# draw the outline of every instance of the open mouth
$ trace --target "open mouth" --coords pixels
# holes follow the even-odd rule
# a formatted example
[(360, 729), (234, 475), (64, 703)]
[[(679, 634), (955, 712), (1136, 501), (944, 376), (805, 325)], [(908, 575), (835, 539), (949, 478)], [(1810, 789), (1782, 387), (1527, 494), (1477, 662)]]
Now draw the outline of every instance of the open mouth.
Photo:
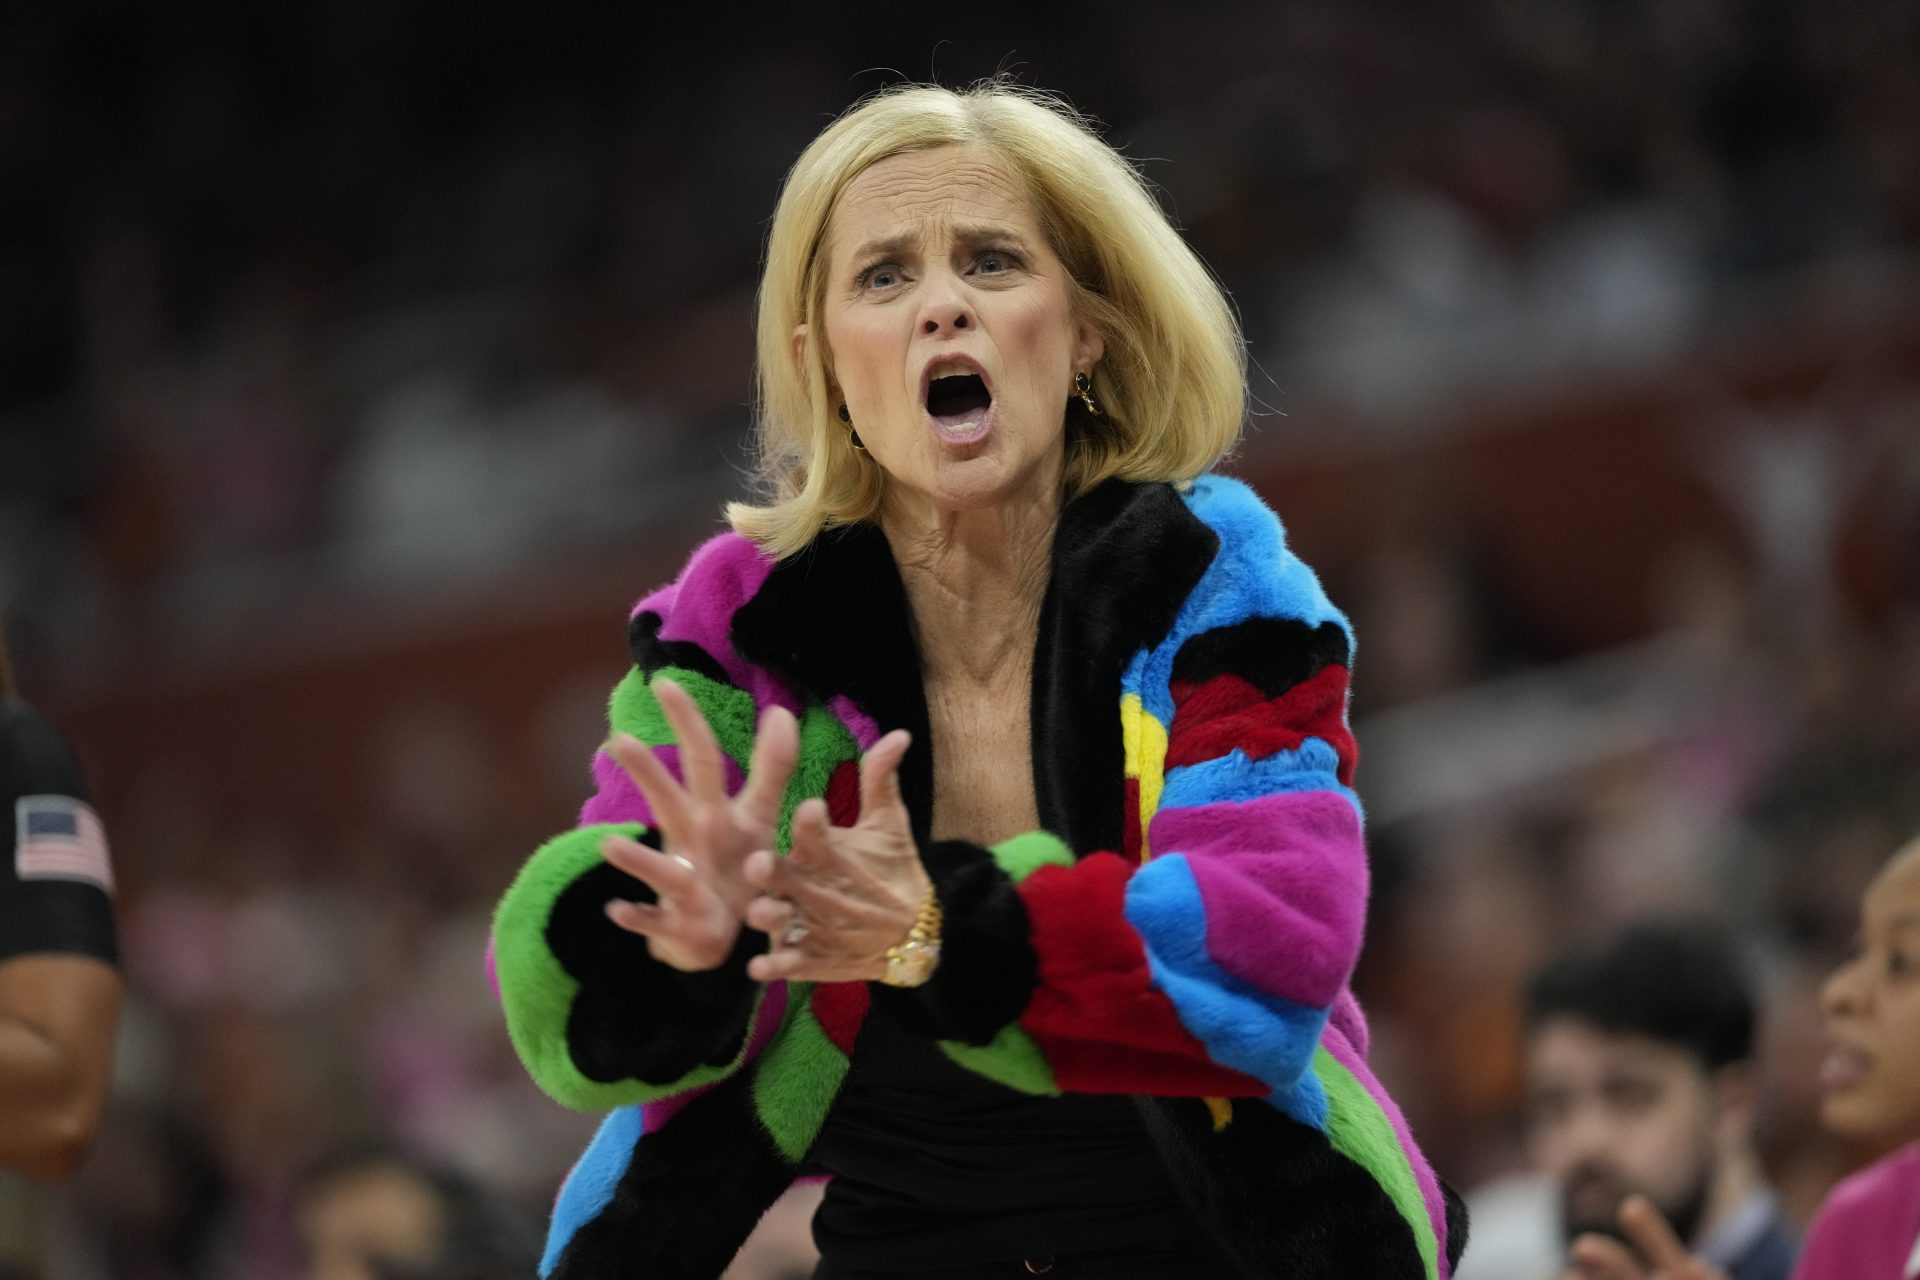
[(1872, 1060), (1868, 1054), (1856, 1048), (1844, 1045), (1832, 1045), (1822, 1062), (1820, 1072), (1820, 1083), (1826, 1090), (1836, 1092), (1856, 1088), (1865, 1082), (1871, 1072)]
[(954, 373), (929, 380), (926, 402), (927, 411), (935, 422), (946, 428), (960, 428), (980, 421), (993, 401), (982, 376), (972, 373)]

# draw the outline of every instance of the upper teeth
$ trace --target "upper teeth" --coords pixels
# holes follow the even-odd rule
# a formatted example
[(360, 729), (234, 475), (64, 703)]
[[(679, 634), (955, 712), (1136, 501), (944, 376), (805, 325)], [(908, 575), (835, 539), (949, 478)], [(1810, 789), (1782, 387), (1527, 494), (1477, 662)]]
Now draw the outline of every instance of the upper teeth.
[(976, 370), (966, 364), (956, 361), (947, 361), (936, 364), (930, 371), (930, 381), (949, 376), (976, 376)]

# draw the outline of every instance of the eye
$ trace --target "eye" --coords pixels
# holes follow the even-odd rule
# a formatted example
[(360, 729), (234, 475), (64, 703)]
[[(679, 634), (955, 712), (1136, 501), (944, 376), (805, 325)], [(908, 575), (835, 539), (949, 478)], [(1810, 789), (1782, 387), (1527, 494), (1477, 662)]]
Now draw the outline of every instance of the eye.
[(1910, 952), (1897, 948), (1890, 951), (1887, 956), (1886, 967), (1888, 976), (1894, 979), (1907, 979), (1915, 976), (1916, 972), (1920, 972), (1920, 964)]
[(1643, 1114), (1652, 1108), (1658, 1100), (1658, 1091), (1650, 1082), (1638, 1080), (1621, 1080), (1607, 1083), (1603, 1092), (1608, 1103), (1617, 1114), (1636, 1115)]
[(1011, 251), (1002, 249), (992, 249), (981, 252), (974, 260), (974, 271), (982, 275), (1002, 275), (1017, 269), (1021, 264), (1019, 257)]
[(868, 289), (884, 291), (897, 285), (903, 276), (899, 264), (888, 262), (869, 266), (858, 273), (855, 280), (856, 287), (864, 290)]
[(1570, 1109), (1570, 1099), (1564, 1091), (1542, 1091), (1534, 1094), (1527, 1100), (1527, 1110), (1534, 1124), (1542, 1127), (1561, 1123)]

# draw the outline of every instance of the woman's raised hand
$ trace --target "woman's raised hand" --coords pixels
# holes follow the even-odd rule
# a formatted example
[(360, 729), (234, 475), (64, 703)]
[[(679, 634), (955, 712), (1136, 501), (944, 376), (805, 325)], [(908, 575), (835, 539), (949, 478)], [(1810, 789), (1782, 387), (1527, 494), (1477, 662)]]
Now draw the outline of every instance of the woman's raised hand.
[(914, 840), (898, 780), (897, 768), (912, 740), (904, 729), (883, 736), (860, 762), (861, 815), (852, 827), (831, 826), (823, 800), (806, 800), (794, 811), (790, 854), (782, 860), (767, 849), (754, 853), (745, 866), (748, 879), (766, 892), (747, 908), (746, 923), (772, 936), (774, 949), (749, 961), (749, 975), (762, 981), (787, 980), (830, 982), (879, 979), (887, 972), (886, 951), (905, 940), (932, 886)]
[(776, 706), (761, 716), (745, 783), (737, 796), (727, 796), (723, 756), (712, 731), (690, 695), (673, 681), (660, 677), (651, 686), (677, 738), (683, 785), (648, 746), (628, 734), (614, 734), (606, 749), (626, 769), (650, 807), (662, 845), (661, 851), (620, 836), (606, 836), (600, 850), (608, 862), (652, 887), (658, 899), (651, 904), (614, 899), (605, 904), (607, 917), (620, 927), (646, 937), (650, 954), (664, 964), (688, 972), (715, 969), (732, 953), (746, 909), (758, 890), (744, 872), (749, 855), (772, 846), (781, 799), (798, 753), (798, 729), (792, 713)]

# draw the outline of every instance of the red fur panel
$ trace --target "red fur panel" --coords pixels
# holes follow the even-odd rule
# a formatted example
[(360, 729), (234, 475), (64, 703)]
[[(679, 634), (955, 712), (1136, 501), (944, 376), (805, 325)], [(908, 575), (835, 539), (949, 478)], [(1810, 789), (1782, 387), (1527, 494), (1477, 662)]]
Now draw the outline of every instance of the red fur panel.
[(1128, 777), (1124, 781), (1123, 853), (1128, 864), (1138, 864), (1141, 859), (1142, 824), (1140, 814), (1140, 786), (1138, 778)]
[(830, 821), (836, 826), (849, 827), (858, 821), (860, 809), (859, 771), (857, 761), (846, 761), (837, 766), (828, 781), (825, 796)]
[(1134, 867), (1116, 854), (1099, 852), (1070, 867), (1048, 866), (1034, 872), (1018, 886), (1028, 912), (1039, 961), (1039, 986), (1018, 1023), (1040, 1046), (1062, 1089), (1072, 1092), (1205, 1096), (1265, 1096), (1270, 1089), (1255, 1079), (1211, 1062), (1199, 1042), (1181, 1026), (1170, 1002), (1153, 987), (1142, 941), (1122, 915), (1126, 885)]
[(1338, 777), (1343, 785), (1351, 785), (1358, 750), (1346, 721), (1349, 671), (1343, 666), (1330, 665), (1276, 697), (1266, 700), (1255, 685), (1233, 674), (1218, 675), (1198, 686), (1175, 687), (1176, 714), (1170, 730), (1167, 769), (1215, 760), (1237, 748), (1254, 760), (1299, 747), (1304, 738), (1318, 737), (1334, 748), (1339, 760)]
[(812, 990), (809, 1008), (831, 1043), (845, 1054), (851, 1055), (855, 1038), (869, 1007), (871, 990), (866, 982), (821, 983)]

